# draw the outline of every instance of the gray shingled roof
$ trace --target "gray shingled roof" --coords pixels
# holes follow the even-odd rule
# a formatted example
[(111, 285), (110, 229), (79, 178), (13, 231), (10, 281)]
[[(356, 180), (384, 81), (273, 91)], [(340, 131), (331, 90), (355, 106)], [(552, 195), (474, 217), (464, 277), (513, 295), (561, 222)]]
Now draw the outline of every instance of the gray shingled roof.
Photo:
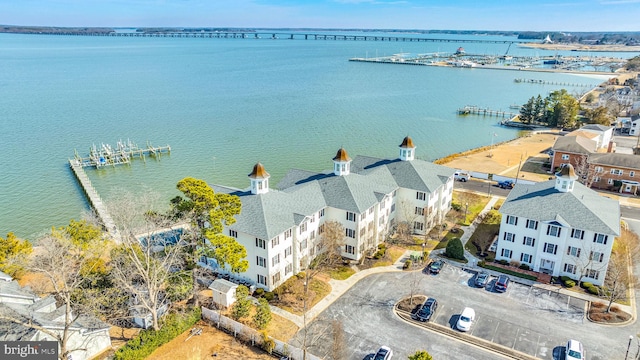
[(588, 159), (588, 163), (598, 165), (604, 165), (608, 166), (640, 170), (640, 155), (627, 154), (619, 153), (599, 153), (590, 155)]
[(580, 136), (564, 136), (557, 139), (553, 146), (553, 150), (556, 151), (572, 153), (581, 154), (590, 154), (596, 151), (597, 143), (596, 141)]
[(511, 191), (500, 210), (502, 214), (522, 217), (543, 222), (560, 221), (574, 228), (605, 234), (620, 235), (620, 209), (618, 201), (602, 196), (581, 184), (576, 182), (573, 191), (564, 193), (555, 189), (555, 179), (530, 185), (518, 184)]
[(604, 132), (608, 130), (612, 129), (612, 127), (599, 124), (588, 124), (580, 128), (580, 130), (590, 130), (595, 131)]

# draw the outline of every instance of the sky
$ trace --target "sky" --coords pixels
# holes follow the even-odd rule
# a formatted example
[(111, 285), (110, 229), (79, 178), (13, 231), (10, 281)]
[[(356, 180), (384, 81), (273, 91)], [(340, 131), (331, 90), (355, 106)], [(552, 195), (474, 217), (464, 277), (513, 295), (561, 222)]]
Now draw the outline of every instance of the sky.
[(640, 0), (385, 0), (0, 0), (0, 24), (9, 25), (89, 27), (209, 27), (252, 28), (313, 28), (463, 30), (565, 31), (640, 31)]

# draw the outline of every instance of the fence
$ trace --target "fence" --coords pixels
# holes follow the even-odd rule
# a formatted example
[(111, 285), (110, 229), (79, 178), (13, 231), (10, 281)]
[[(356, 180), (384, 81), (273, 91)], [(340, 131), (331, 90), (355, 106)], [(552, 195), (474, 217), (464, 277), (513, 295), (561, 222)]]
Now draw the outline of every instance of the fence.
[[(217, 311), (202, 307), (202, 316), (204, 319), (212, 321), (218, 328), (222, 329), (235, 337), (239, 337), (252, 345), (258, 345), (262, 344), (262, 336), (258, 331), (224, 316), (219, 314)], [(269, 337), (275, 343), (275, 347), (272, 353), (279, 355), (288, 357), (291, 360), (303, 360), (304, 357), (302, 349), (297, 348), (279, 340)], [(306, 356), (306, 360), (322, 360), (320, 358), (307, 352)]]

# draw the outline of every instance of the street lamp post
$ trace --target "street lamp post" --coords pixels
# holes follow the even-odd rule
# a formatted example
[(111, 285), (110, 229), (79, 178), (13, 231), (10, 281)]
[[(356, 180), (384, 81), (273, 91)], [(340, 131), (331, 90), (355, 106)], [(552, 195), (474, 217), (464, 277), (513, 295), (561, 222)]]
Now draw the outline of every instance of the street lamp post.
[(625, 360), (627, 360), (627, 359), (629, 352), (631, 343), (633, 339), (633, 335), (629, 335), (629, 340), (626, 353), (625, 356)]
[(423, 242), (422, 245), (422, 262), (423, 264), (425, 260), (426, 262), (425, 254), (426, 242)]
[(466, 225), (467, 221), (468, 205), (469, 205), (467, 201), (465, 204), (465, 215), (464, 222)]

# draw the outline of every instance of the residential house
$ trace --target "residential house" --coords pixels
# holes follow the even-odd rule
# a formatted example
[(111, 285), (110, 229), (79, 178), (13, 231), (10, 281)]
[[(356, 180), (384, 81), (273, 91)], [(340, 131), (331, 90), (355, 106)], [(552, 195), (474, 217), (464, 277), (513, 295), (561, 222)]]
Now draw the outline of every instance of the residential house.
[(640, 134), (640, 115), (635, 115), (633, 116), (632, 116), (629, 122), (630, 123), (629, 134), (631, 136), (639, 136)]
[[(64, 306), (58, 307), (53, 296), (41, 298), (36, 295), (28, 288), (23, 288), (8, 275), (0, 272), (0, 314), (28, 323), (30, 322), (37, 326), (57, 334), (62, 334), (64, 327), (65, 310)], [(70, 327), (70, 332), (67, 348), (72, 350), (70, 359), (77, 360), (89, 359), (103, 352), (111, 347), (109, 331), (109, 325), (91, 316), (79, 316)], [(0, 323), (0, 341), (56, 341), (53, 337), (42, 330), (37, 330), (32, 327), (24, 326), (8, 320), (2, 319)]]
[(219, 185), (211, 186), (215, 191), (240, 196), (243, 211), (236, 218), (236, 223), (226, 227), (224, 231), (245, 246), (250, 266), (248, 271), (236, 277), (271, 291), (296, 273), (304, 270), (321, 249), (320, 242), (327, 221), (337, 221), (343, 226), (345, 233), (342, 254), (344, 258), (357, 261), (386, 239), (393, 225), (399, 222), (410, 222), (416, 234), (425, 234), (436, 224), (440, 223), (451, 206), (454, 169), (438, 165), (415, 158), (415, 147), (411, 138), (407, 136), (400, 146), (400, 156), (395, 159), (383, 159), (361, 156), (351, 159), (344, 148), (339, 149), (333, 160), (333, 170), (320, 173), (296, 169), (290, 170), (273, 190), (269, 185), (270, 175), (261, 163), (257, 163), (249, 175), (250, 185), (246, 191)]
[(566, 134), (566, 136), (581, 136), (596, 141), (596, 149), (606, 149), (609, 145), (613, 137), (614, 127), (610, 126), (606, 126), (598, 124), (588, 124), (583, 126), (579, 129)]
[(597, 141), (581, 136), (566, 136), (558, 137), (552, 148), (553, 153), (551, 157), (551, 169), (557, 169), (566, 164), (570, 164), (575, 168), (580, 168), (586, 166), (589, 155), (597, 150)]
[(611, 189), (616, 187), (616, 181), (622, 182), (619, 191), (622, 193), (628, 193), (637, 194), (639, 189), (640, 181), (640, 156), (631, 154), (609, 153), (600, 153), (596, 154), (591, 154), (588, 159), (592, 177), (591, 187), (602, 189)]
[(535, 271), (557, 276), (568, 276), (576, 280), (583, 274), (583, 281), (588, 281), (596, 285), (603, 285), (615, 236), (620, 236), (620, 209), (618, 201), (602, 196), (578, 182), (571, 164), (562, 167), (556, 175), (556, 179), (530, 185), (518, 184), (512, 190), (499, 210), (502, 216), (496, 253), (496, 259), (528, 265)]

